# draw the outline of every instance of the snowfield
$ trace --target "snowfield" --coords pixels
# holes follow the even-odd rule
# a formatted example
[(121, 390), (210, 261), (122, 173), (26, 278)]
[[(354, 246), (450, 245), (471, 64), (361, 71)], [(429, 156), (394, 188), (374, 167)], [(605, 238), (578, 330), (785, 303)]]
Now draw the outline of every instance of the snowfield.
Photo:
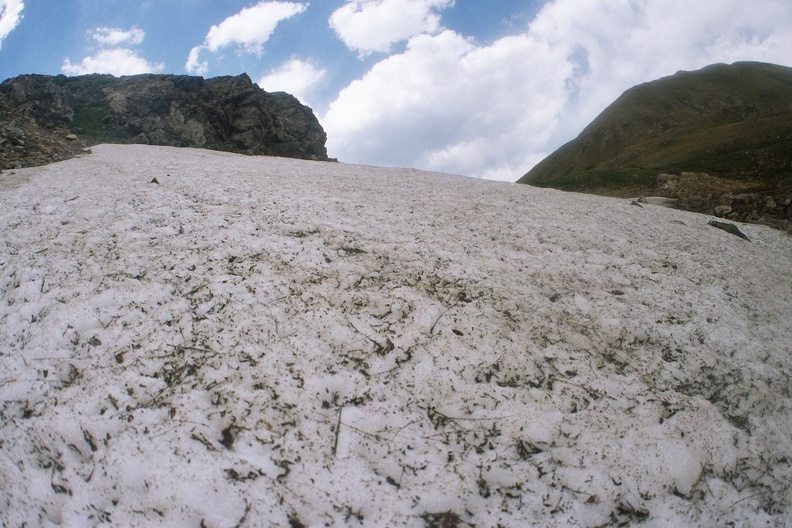
[(0, 174), (0, 523), (4, 526), (396, 526), (423, 527), (565, 526), (792, 526), (792, 236), (762, 226), (740, 225), (750, 242), (708, 225), (709, 217), (652, 205), (433, 173), (158, 147), (102, 145), (80, 159)]

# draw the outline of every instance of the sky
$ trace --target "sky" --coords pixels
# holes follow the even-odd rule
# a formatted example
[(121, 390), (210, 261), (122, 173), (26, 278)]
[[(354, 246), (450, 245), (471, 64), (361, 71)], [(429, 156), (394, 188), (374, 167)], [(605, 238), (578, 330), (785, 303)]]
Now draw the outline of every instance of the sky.
[(471, 0), (326, 0), (307, 2), (236, 0), (0, 0), (0, 79), (26, 73), (79, 75), (88, 73), (135, 74), (148, 72), (210, 76), (247, 74), (266, 91), (289, 91), (313, 109), (328, 135), (328, 154), (344, 162), (425, 169), (512, 182), (577, 134), (627, 88), (684, 70), (694, 70), (710, 64), (750, 60), (792, 66), (792, 3), (788, 0)]

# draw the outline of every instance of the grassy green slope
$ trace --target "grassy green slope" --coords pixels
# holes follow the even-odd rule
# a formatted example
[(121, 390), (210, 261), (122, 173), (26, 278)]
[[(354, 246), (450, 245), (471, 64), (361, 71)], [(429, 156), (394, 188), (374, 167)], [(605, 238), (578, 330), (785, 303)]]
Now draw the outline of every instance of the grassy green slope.
[(518, 182), (545, 187), (618, 196), (645, 194), (665, 194), (658, 181), (659, 173), (701, 172), (715, 176), (724, 182), (724, 190), (733, 186), (758, 192), (792, 192), (792, 68), (760, 63), (736, 63), (732, 65), (717, 64), (694, 72), (683, 72), (629, 89), (605, 110), (574, 140), (566, 144), (527, 173)]

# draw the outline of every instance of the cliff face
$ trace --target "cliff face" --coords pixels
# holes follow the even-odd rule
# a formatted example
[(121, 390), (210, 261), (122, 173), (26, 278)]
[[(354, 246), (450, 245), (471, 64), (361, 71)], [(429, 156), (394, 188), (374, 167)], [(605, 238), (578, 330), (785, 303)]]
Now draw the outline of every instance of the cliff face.
[(746, 221), (767, 218), (792, 220), (792, 115), (792, 68), (753, 62), (717, 64), (692, 72), (685, 72), (637, 86), (627, 91), (605, 110), (575, 139), (560, 148), (522, 177), (519, 182), (545, 187), (615, 196), (659, 195), (675, 199), (680, 208)]
[(78, 152), (84, 144), (109, 143), (130, 143), (203, 148), (256, 155), (271, 155), (304, 159), (327, 160), (326, 135), (312, 111), (288, 93), (265, 93), (244, 74), (239, 76), (204, 79), (200, 77), (168, 75), (137, 75), (117, 78), (109, 75), (63, 76), (23, 75), (0, 84), (0, 168), (35, 165), (66, 158)]

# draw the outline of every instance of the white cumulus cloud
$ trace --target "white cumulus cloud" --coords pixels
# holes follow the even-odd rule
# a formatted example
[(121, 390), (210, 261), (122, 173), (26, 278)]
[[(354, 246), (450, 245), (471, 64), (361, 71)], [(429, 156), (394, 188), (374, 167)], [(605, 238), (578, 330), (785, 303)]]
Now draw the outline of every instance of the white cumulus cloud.
[(17, 26), (23, 17), (22, 12), (24, 8), (24, 2), (21, 0), (0, 0), (0, 47), (2, 46), (2, 42)]
[(72, 63), (67, 57), (61, 68), (63, 73), (69, 75), (80, 75), (92, 73), (103, 73), (115, 75), (130, 75), (146, 73), (157, 73), (163, 71), (165, 65), (157, 63), (152, 63), (137, 55), (135, 51), (125, 48), (113, 48), (98, 51), (95, 55), (83, 58), (79, 63)]
[(124, 30), (119, 28), (100, 27), (95, 29), (91, 33), (91, 37), (99, 43), (108, 46), (116, 46), (127, 43), (134, 45), (142, 43), (145, 37), (144, 31), (134, 26), (128, 30)]
[(547, 125), (565, 104), (565, 81), (573, 69), (565, 63), (563, 51), (541, 46), (524, 34), (505, 38), (488, 47), (479, 47), (455, 32), (447, 30), (435, 36), (423, 35), (411, 39), (405, 52), (381, 61), (364, 77), (348, 86), (331, 105), (322, 122), (328, 133), (328, 148), (345, 161), (371, 161), (393, 166), (413, 166), (468, 174), (475, 170), (478, 175), (487, 167), (502, 170), (498, 165), (505, 160), (514, 163), (513, 170), (528, 162), (531, 148), (539, 148), (548, 138)]
[(343, 89), (322, 118), (331, 155), (347, 162), (419, 167), (497, 179), (516, 180), (542, 158), (579, 133), (606, 106), (631, 86), (683, 70), (697, 69), (712, 63), (754, 60), (792, 65), (792, 3), (787, 0), (763, 0), (758, 4), (747, 4), (741, 0), (721, 0), (704, 4), (682, 0), (557, 0), (547, 3), (523, 31), (482, 47), (449, 30), (412, 37), (405, 52), (392, 55), (375, 64), (366, 74)]
[(214, 53), (223, 48), (231, 46), (237, 46), (244, 52), (259, 55), (263, 52), (263, 46), (273, 33), (279, 22), (301, 13), (307, 9), (308, 4), (292, 2), (277, 2), (263, 1), (254, 6), (243, 9), (238, 13), (227, 18), (220, 23), (211, 27), (202, 44), (191, 49), (184, 68), (189, 72), (203, 75), (208, 69), (208, 62), (200, 59), (200, 54), (205, 51)]
[(200, 60), (200, 54), (204, 46), (197, 46), (190, 50), (185, 66), (186, 71), (198, 75), (203, 75), (207, 73), (208, 69), (208, 61)]
[(64, 74), (71, 75), (79, 75), (93, 73), (102, 73), (116, 75), (131, 75), (145, 73), (157, 73), (163, 71), (164, 65), (160, 63), (153, 63), (138, 55), (137, 51), (120, 45), (137, 45), (143, 42), (146, 33), (139, 28), (133, 27), (127, 30), (118, 28), (99, 27), (89, 32), (90, 37), (102, 47), (92, 56), (84, 57), (79, 63), (72, 63), (69, 57), (65, 59), (61, 69)]
[(440, 17), (436, 11), (454, 4), (454, 0), (351, 0), (331, 14), (330, 25), (348, 48), (358, 51), (362, 57), (375, 52), (389, 52), (393, 44), (423, 33), (434, 33), (440, 29)]
[(261, 77), (257, 84), (263, 89), (270, 92), (279, 91), (283, 91), (291, 94), (298, 98), (305, 105), (311, 89), (325, 76), (326, 70), (319, 68), (310, 62), (297, 59), (291, 59), (280, 67)]

